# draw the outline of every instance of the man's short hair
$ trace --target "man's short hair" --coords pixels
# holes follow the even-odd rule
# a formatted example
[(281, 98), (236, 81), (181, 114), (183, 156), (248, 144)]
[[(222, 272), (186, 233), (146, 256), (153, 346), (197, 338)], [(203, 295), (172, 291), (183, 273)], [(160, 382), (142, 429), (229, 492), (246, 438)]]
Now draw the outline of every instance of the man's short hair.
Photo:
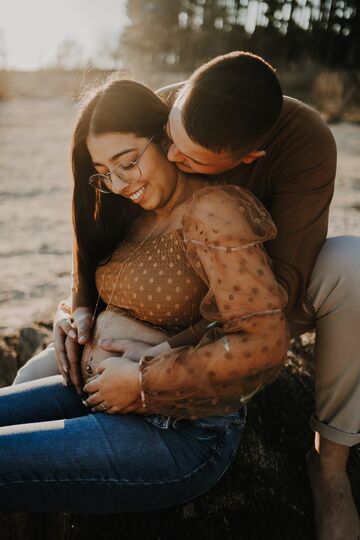
[(225, 151), (234, 154), (243, 155), (257, 148), (265, 139), (266, 135), (281, 113), (283, 100), (281, 87), (273, 67), (261, 57), (251, 53), (242, 51), (235, 51), (215, 58), (198, 68), (189, 79), (180, 93), (177, 100), (181, 106), (183, 124), (188, 135), (195, 143), (215, 152)]

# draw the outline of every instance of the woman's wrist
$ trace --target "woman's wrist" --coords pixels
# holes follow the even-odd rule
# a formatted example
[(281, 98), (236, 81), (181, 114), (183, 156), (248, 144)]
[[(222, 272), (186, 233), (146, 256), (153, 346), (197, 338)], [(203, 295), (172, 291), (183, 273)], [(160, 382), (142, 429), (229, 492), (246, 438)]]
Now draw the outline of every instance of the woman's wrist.
[(171, 350), (170, 344), (166, 341), (165, 341), (157, 345), (146, 350), (146, 354), (140, 358), (140, 360), (138, 363), (138, 373), (139, 391), (143, 409), (148, 408), (148, 404), (146, 398), (144, 388), (143, 371), (144, 363), (154, 357), (167, 351)]
[(138, 364), (138, 373), (139, 391), (143, 409), (148, 407), (147, 406), (146, 398), (143, 386), (143, 373), (142, 368), (143, 370), (143, 364), (147, 357), (146, 356), (142, 356)]
[(70, 296), (66, 299), (62, 300), (58, 303), (56, 311), (64, 311), (71, 314), (72, 309), (72, 305), (71, 296)]
[[(124, 377), (123, 382), (126, 383), (127, 388), (132, 392), (137, 400), (140, 394), (141, 396), (142, 385), (142, 381), (139, 375), (139, 364), (132, 361), (124, 357), (122, 365), (120, 369), (121, 373)], [(115, 360), (118, 365), (119, 357), (110, 357), (105, 360)]]

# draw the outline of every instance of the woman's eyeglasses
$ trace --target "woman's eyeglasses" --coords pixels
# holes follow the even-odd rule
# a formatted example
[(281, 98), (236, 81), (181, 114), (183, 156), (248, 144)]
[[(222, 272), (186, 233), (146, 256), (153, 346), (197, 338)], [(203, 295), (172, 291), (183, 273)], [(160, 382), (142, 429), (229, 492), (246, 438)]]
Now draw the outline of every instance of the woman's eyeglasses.
[(89, 183), (94, 189), (103, 193), (112, 193), (112, 178), (115, 177), (128, 184), (137, 182), (141, 179), (142, 173), (139, 164), (140, 159), (153, 140), (156, 135), (153, 135), (142, 150), (135, 161), (128, 161), (116, 164), (116, 165), (112, 170), (105, 174), (94, 174), (89, 177)]

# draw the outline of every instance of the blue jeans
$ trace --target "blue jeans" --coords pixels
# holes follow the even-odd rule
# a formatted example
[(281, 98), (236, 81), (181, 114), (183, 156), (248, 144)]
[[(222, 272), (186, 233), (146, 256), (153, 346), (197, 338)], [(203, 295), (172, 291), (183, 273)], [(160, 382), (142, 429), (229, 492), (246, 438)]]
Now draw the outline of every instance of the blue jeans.
[(64, 386), (60, 374), (0, 389), (0, 512), (133, 512), (154, 510), (184, 503), (205, 492), (218, 481), (235, 457), (245, 423), (246, 408), (230, 415), (192, 420), (176, 419), (156, 414), (138, 415), (134, 414), (114, 415), (99, 412), (91, 413), (82, 403), (74, 388)]

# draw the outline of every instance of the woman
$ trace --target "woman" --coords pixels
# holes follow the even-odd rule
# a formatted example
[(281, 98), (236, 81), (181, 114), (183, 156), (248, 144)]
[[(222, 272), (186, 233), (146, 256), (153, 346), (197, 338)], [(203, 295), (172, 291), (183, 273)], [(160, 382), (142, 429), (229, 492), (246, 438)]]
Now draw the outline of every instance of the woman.
[[(246, 190), (233, 186), (214, 186), (203, 178), (186, 176), (165, 159), (163, 127), (168, 113), (164, 103), (146, 87), (131, 81), (112, 80), (97, 90), (84, 106), (75, 131), (73, 149), (75, 233), (73, 315), (91, 316), (94, 326), (90, 342), (81, 355), (82, 376), (88, 379), (84, 388), (89, 397), (82, 402), (73, 386), (63, 386), (60, 374), (0, 389), (0, 510), (35, 511), (110, 512), (152, 510), (188, 501), (211, 487), (225, 471), (236, 453), (244, 423), (244, 404), (257, 390), (277, 376), (288, 347), (283, 309), (287, 297), (274, 278), (262, 242), (275, 237), (276, 230), (267, 211)], [(97, 340), (114, 336), (131, 339), (125, 356), (104, 355)], [(202, 314), (203, 338), (193, 347), (185, 329), (197, 321)], [(66, 336), (65, 351), (77, 353), (77, 343)], [(70, 378), (80, 388), (75, 372), (70, 369)], [(181, 346), (169, 347), (175, 335), (178, 344), (180, 333)], [(59, 369), (66, 378), (66, 366), (60, 361)], [(47, 357), (55, 355), (49, 347)]]

